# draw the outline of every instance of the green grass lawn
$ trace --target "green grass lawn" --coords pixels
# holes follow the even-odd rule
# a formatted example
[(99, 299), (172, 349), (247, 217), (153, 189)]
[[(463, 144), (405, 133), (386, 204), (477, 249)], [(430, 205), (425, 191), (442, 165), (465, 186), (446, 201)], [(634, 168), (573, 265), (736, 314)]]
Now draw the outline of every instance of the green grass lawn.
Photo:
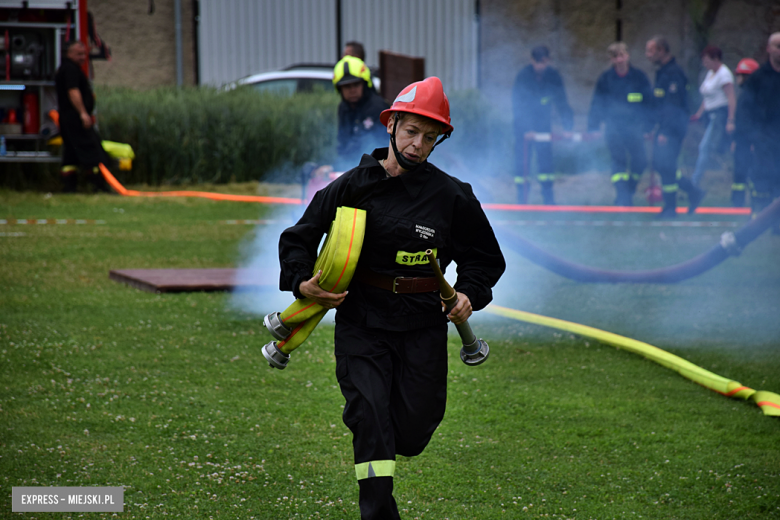
[[(259, 350), (270, 338), (259, 316), (243, 311), (231, 295), (222, 293), (150, 294), (108, 280), (109, 269), (235, 267), (256, 234), (252, 226), (224, 224), (230, 219), (294, 219), (300, 209), (182, 199), (136, 199), (113, 196), (68, 196), (0, 191), (0, 219), (92, 219), (100, 223), (51, 225), (0, 225), (0, 481), (2, 518), (110, 518), (113, 513), (11, 514), (12, 486), (125, 486), (125, 510), (118, 518), (359, 518), (350, 433), (340, 420), (343, 400), (336, 383), (332, 325), (324, 322), (294, 355), (286, 371), (270, 370)], [(476, 332), (491, 344), (491, 357), (484, 365), (471, 369), (460, 362), (458, 338), (451, 335), (448, 407), (445, 419), (422, 456), (398, 460), (395, 494), (404, 519), (570, 518), (749, 519), (780, 518), (780, 422), (762, 415), (757, 406), (711, 392), (650, 361), (586, 339), (481, 313), (471, 321)], [(702, 276), (672, 286), (577, 284), (541, 269), (506, 249), (509, 271), (496, 290), (496, 304), (591, 325), (648, 342), (752, 388), (780, 392), (780, 328), (780, 238), (766, 234), (742, 253)], [(713, 246), (726, 228), (541, 226), (522, 226), (522, 234), (558, 255), (595, 266), (628, 269), (652, 268), (685, 260)], [(539, 220), (539, 215), (490, 214), (491, 218)], [(269, 251), (277, 249), (275, 240), (266, 240)]]

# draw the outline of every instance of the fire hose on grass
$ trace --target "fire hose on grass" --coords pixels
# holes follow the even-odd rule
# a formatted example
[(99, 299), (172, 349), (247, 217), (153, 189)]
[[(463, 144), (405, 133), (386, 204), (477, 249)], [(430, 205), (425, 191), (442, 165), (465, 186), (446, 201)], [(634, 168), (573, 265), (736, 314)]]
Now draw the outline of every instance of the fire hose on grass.
[[(780, 198), (749, 223), (735, 233), (725, 233), (719, 244), (708, 252), (682, 264), (659, 270), (630, 272), (599, 270), (567, 262), (544, 251), (511, 232), (510, 246), (527, 258), (563, 276), (586, 282), (612, 282), (663, 283), (680, 281), (701, 273), (721, 262), (731, 254), (735, 255), (780, 218)], [(495, 314), (526, 322), (554, 328), (593, 338), (616, 347), (634, 352), (676, 371), (685, 377), (726, 396), (754, 401), (766, 415), (780, 416), (780, 395), (770, 392), (758, 391), (707, 371), (679, 357), (642, 342), (582, 325), (497, 306), (491, 304), (486, 310)], [(339, 208), (325, 244), (315, 264), (315, 272), (323, 267), (320, 284), (332, 292), (342, 292), (350, 283), (361, 250), (365, 226), (365, 212), (352, 208)], [(282, 313), (272, 313), (265, 317), (264, 324), (276, 339), (263, 347), (262, 352), (271, 367), (283, 369), (287, 366), (292, 351), (302, 344), (327, 311), (316, 303), (302, 299), (295, 302)], [(468, 322), (456, 325), (463, 342), (460, 358), (468, 365), (479, 365), (489, 356), (489, 348), (485, 340), (477, 339)], [(431, 251), (425, 251), (439, 282), (442, 298), (448, 311), (457, 304), (457, 295), (444, 278)], [(127, 191), (101, 163), (101, 170), (109, 184), (122, 195), (137, 196), (187, 196), (190, 192), (156, 193)], [(298, 203), (296, 199), (273, 200), (269, 197), (246, 197), (192, 192), (216, 200)]]
[(725, 396), (753, 401), (768, 416), (780, 417), (780, 395), (767, 391), (757, 391), (738, 382), (716, 374), (700, 367), (680, 357), (649, 344), (595, 328), (558, 319), (490, 304), (486, 309), (490, 313), (512, 319), (568, 332), (585, 337), (589, 337), (611, 346), (640, 355), (665, 367), (675, 371), (684, 377)]
[(107, 183), (119, 194), (123, 196), (138, 197), (188, 197), (203, 198), (218, 201), (249, 202), (255, 203), (286, 204), (300, 205), (302, 203), (301, 199), (278, 197), (239, 195), (207, 192), (191, 191), (172, 191), (156, 192), (129, 190), (122, 185), (113, 175), (104, 164), (100, 163), (99, 167), (102, 174)]
[(533, 262), (559, 275), (575, 281), (589, 283), (675, 283), (697, 276), (718, 265), (730, 256), (738, 256), (744, 248), (780, 219), (780, 197), (736, 232), (727, 232), (722, 235), (719, 243), (706, 252), (688, 261), (664, 268), (640, 271), (623, 271), (598, 269), (567, 261), (542, 249), (505, 227), (497, 230), (501, 243)]

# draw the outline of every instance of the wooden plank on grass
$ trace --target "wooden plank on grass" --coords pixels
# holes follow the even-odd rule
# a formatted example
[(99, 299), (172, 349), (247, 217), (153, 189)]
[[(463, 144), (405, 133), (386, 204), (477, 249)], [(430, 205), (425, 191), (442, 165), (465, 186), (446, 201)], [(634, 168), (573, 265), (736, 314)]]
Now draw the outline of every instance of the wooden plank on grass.
[(244, 269), (222, 268), (220, 269), (142, 269), (112, 270), (108, 273), (110, 279), (145, 291), (158, 293), (179, 292), (214, 291), (229, 291), (239, 288), (278, 288), (279, 274), (278, 270), (272, 269)]

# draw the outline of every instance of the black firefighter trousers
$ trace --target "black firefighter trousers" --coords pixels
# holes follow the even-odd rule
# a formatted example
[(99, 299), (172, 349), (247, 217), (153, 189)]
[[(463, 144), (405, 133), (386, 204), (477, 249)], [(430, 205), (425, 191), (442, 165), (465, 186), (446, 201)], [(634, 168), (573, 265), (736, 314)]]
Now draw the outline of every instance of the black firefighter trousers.
[(667, 139), (665, 143), (660, 143), (656, 135), (653, 147), (653, 169), (658, 172), (661, 178), (664, 203), (664, 210), (670, 213), (676, 213), (678, 190), (682, 189), (688, 194), (689, 200), (698, 200), (698, 190), (688, 178), (683, 177), (678, 168), (678, 159), (685, 135), (666, 135)]
[(619, 126), (607, 124), (605, 138), (611, 158), (611, 180), (616, 190), (616, 196), (615, 205), (622, 206), (633, 206), (633, 196), (640, 178), (647, 165), (647, 161), (643, 134), (641, 130), (634, 126), (623, 125)]
[(346, 402), (342, 420), (352, 432), (356, 474), (360, 486), (359, 499), (361, 520), (400, 519), (395, 500), (392, 495), (396, 455), (411, 457), (422, 453), (443, 418), (446, 404), (447, 364), (447, 323), (428, 328), (401, 332), (361, 327), (338, 317), (335, 332), (336, 372), (338, 381)]

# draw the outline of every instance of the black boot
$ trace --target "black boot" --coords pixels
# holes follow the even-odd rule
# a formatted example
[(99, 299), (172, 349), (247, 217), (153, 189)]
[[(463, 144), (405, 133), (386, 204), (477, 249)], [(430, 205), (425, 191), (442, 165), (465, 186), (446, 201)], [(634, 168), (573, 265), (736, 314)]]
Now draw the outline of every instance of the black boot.
[(677, 192), (664, 192), (663, 195), (664, 202), (664, 206), (661, 212), (657, 217), (659, 219), (672, 219), (677, 217)]
[(543, 204), (548, 205), (555, 205), (553, 187), (553, 181), (546, 181), (541, 183), (541, 192), (543, 200)]
[(515, 180), (516, 192), (517, 204), (527, 204), (528, 200), (528, 193), (525, 191), (528, 189), (528, 185), (527, 185), (522, 177), (516, 177)]
[(392, 495), (393, 489), (393, 477), (375, 477), (360, 480), (358, 481), (359, 487), (359, 506), (362, 519), (400, 519), (396, 502)]
[(71, 171), (67, 172), (62, 172), (61, 177), (63, 187), (62, 192), (65, 193), (76, 193), (77, 189), (78, 181), (78, 176), (77, 171)]
[(692, 189), (688, 193), (689, 202), (688, 211), (688, 215), (694, 214), (697, 209), (704, 198), (706, 192), (698, 187), (692, 185)]
[(745, 203), (745, 193), (744, 189), (742, 190), (732, 190), (731, 195), (731, 201), (733, 207), (744, 207)]
[(631, 174), (628, 183), (628, 191), (632, 200), (633, 200), (633, 196), (636, 192), (637, 186), (638, 186), (641, 175), (635, 174)]
[(99, 169), (97, 172), (93, 170), (93, 172), (88, 175), (88, 180), (93, 187), (95, 192), (112, 193), (107, 183), (104, 178), (99, 172)]
[(615, 206), (633, 206), (633, 199), (632, 195), (629, 190), (629, 182), (624, 180), (620, 180), (613, 183), (616, 190), (616, 195)]

